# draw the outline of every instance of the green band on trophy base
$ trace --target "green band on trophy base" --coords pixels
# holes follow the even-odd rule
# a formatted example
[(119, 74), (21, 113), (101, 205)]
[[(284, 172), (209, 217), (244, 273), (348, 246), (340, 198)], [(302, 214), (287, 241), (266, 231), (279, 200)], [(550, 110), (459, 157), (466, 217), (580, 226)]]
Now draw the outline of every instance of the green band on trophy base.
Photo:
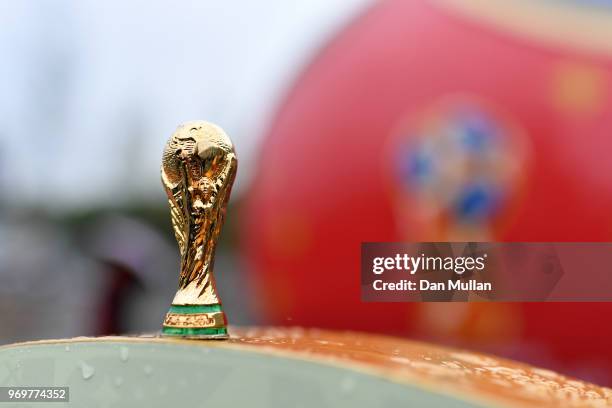
[(186, 337), (204, 339), (208, 338), (213, 339), (223, 339), (228, 337), (226, 326), (227, 324), (225, 313), (223, 312), (221, 304), (212, 304), (210, 305), (172, 305), (163, 322), (162, 335)]
[(217, 338), (222, 339), (227, 338), (228, 334), (226, 328), (183, 328), (167, 327), (163, 327), (162, 334), (169, 336), (192, 337)]

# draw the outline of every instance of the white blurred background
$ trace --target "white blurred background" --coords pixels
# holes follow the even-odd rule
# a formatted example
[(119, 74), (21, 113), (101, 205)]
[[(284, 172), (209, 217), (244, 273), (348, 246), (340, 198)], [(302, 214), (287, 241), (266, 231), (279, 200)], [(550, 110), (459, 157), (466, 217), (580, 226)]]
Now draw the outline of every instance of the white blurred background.
[(371, 0), (313, 0), (298, 2), (267, 0), (255, 2), (239, 1), (133, 1), (1, 0), (0, 8), (0, 178), (4, 192), (0, 202), (14, 206), (32, 205), (59, 212), (95, 205), (119, 205), (136, 200), (160, 200), (163, 196), (158, 177), (161, 151), (166, 139), (180, 122), (203, 118), (221, 125), (233, 139), (239, 152), (240, 168), (235, 193), (239, 196), (251, 174), (258, 143), (274, 109), (291, 81), (330, 36), (367, 5)]

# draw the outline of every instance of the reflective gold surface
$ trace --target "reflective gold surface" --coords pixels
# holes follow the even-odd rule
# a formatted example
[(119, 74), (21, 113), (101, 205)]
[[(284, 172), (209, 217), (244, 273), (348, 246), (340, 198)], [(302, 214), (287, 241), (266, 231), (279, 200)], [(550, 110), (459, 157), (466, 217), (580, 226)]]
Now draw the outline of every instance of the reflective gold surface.
[(232, 143), (221, 127), (202, 121), (192, 121), (179, 126), (167, 143), (163, 154), (162, 165), (162, 181), (169, 200), (172, 224), (181, 254), (179, 289), (172, 304), (216, 304), (220, 303), (215, 287), (213, 272), (215, 248), (224, 220), (226, 207), (237, 168), (237, 160)]
[(179, 328), (192, 327), (209, 328), (226, 327), (225, 316), (223, 312), (191, 314), (182, 314), (170, 312), (166, 314), (163, 325), (167, 327), (175, 327)]
[[(212, 314), (204, 313), (212, 310), (175, 310), (168, 313), (164, 322), (163, 334), (201, 338), (226, 338), (225, 318), (217, 292), (213, 273), (215, 250), (224, 221), (226, 209), (237, 168), (237, 161), (233, 145), (229, 138), (219, 126), (203, 121), (192, 121), (179, 126), (167, 142), (163, 153), (161, 171), (162, 182), (168, 197), (173, 229), (180, 250), (181, 260), (178, 290), (172, 302), (172, 306), (218, 306)], [(203, 330), (217, 327), (220, 330)]]

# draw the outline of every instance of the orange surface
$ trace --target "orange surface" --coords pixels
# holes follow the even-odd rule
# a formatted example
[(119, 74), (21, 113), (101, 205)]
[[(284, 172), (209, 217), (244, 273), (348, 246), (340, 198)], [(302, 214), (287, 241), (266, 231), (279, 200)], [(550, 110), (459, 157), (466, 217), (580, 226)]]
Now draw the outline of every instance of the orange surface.
[(353, 332), (341, 332), (295, 328), (233, 328), (228, 346), (252, 347), (256, 351), (279, 353), (296, 358), (320, 360), (333, 364), (348, 365), (400, 382), (415, 384), (435, 391), (460, 395), (466, 399), (498, 404), (502, 406), (567, 407), (595, 407), (612, 406), (612, 389), (601, 387), (563, 376), (552, 371), (541, 369), (509, 360), (482, 354), (441, 347), (393, 337)]

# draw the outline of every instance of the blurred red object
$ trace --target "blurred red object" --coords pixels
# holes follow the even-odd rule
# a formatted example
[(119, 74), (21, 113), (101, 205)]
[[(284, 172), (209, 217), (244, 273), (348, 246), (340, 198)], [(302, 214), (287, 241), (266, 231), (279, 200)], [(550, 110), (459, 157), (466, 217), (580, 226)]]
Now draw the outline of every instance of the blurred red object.
[[(612, 46), (607, 48), (595, 34), (603, 18), (612, 28), (612, 11), (595, 12), (587, 6), (555, 5), (542, 2), (507, 2), (497, 10), (486, 2), (467, 3), (459, 1), (419, 2), (380, 1), (329, 43), (297, 81), (278, 112), (269, 133), (254, 186), (245, 205), (244, 241), (265, 318), (269, 323), (355, 329), (416, 336), (503, 353), (601, 382), (612, 383), (612, 350), (604, 339), (612, 337), (612, 303), (524, 304), (367, 304), (360, 302), (360, 243), (370, 241), (476, 240), (521, 241), (610, 241), (612, 236), (612, 136)], [(592, 27), (591, 35), (579, 27)]]

